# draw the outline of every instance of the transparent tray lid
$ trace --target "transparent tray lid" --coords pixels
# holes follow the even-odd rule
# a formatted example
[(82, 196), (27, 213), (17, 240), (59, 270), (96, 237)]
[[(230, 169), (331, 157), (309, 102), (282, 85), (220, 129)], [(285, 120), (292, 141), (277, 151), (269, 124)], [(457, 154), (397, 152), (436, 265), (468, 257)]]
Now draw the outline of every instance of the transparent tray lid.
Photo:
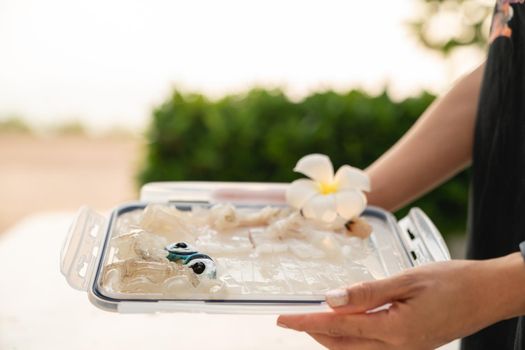
[(140, 197), (140, 202), (151, 202), (164, 203), (175, 202), (179, 203), (188, 202), (200, 202), (207, 203), (228, 202), (236, 204), (247, 204), (251, 203), (262, 204), (285, 204), (285, 199), (284, 194), (288, 184), (284, 183), (266, 183), (244, 182), (154, 182), (146, 184), (142, 187)]

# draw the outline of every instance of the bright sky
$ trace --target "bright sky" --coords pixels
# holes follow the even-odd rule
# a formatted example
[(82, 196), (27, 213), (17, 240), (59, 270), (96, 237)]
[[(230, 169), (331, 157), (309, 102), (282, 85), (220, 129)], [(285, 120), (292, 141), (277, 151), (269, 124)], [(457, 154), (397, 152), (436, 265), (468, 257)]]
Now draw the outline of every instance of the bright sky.
[(452, 79), (479, 63), (480, 57), (466, 52), (450, 71), (437, 56), (420, 49), (403, 23), (416, 12), (415, 0), (377, 0), (373, 1), (335, 0), (312, 1), (304, 0), (170, 0), (166, 1), (100, 0), (81, 1), (61, 0), (0, 0), (0, 118), (13, 114), (19, 114), (32, 123), (46, 125), (75, 118), (94, 128), (104, 128), (115, 125), (133, 128), (145, 125), (152, 108), (166, 97), (172, 87), (201, 91), (215, 97), (231, 92), (238, 92), (255, 85), (285, 87), (291, 96), (298, 98), (316, 90), (331, 88), (342, 90), (361, 86), (375, 93), (388, 84), (393, 97), (400, 98), (416, 93), (423, 88), (438, 92), (448, 87)]

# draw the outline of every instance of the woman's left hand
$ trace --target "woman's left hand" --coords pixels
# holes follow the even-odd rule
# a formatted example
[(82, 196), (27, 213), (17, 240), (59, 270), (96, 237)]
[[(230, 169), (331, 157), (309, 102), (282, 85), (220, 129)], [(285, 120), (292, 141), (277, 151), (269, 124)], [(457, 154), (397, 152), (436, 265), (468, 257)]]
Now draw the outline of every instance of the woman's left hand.
[[(361, 283), (345, 289), (333, 291), (327, 294), (327, 301), (334, 310), (330, 312), (313, 314), (280, 316), (277, 321), (279, 326), (307, 333), (320, 343), (330, 349), (374, 350), (379, 349), (434, 349), (452, 340), (472, 333), (500, 320), (518, 315), (524, 311), (525, 300), (521, 291), (525, 283), (525, 265), (519, 254), (513, 254), (503, 258), (483, 261), (452, 261), (433, 264), (411, 269), (397, 276), (381, 280)], [(392, 304), (389, 308), (374, 312), (366, 312), (387, 304)]]

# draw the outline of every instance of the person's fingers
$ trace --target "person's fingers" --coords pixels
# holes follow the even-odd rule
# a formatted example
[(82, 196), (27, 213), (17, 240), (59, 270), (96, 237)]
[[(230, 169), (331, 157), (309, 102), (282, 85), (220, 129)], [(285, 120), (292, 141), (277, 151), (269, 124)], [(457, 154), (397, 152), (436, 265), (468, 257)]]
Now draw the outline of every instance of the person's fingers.
[(326, 300), (328, 304), (338, 312), (357, 313), (368, 311), (376, 308), (408, 297), (416, 284), (415, 278), (409, 274), (404, 274), (399, 276), (373, 281), (359, 283), (349, 287), (330, 291), (326, 295)]
[(349, 314), (325, 313), (298, 315), (292, 315), (280, 316), (276, 322), (279, 326), (305, 332), (312, 333), (322, 334), (335, 337), (354, 337), (370, 339), (381, 339), (389, 334), (389, 328), (386, 323), (386, 311), (369, 314)]
[(335, 337), (322, 334), (312, 333), (308, 333), (312, 338), (325, 347), (331, 350), (347, 349), (358, 350), (380, 350), (385, 349), (385, 344), (379, 341), (375, 340), (354, 338), (350, 337)]

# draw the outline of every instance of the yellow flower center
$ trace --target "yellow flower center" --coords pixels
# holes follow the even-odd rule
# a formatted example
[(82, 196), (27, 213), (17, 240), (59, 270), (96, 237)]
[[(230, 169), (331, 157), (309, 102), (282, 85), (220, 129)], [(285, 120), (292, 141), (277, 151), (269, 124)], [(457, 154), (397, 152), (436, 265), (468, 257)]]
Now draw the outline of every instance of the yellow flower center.
[(337, 192), (338, 188), (337, 183), (333, 182), (329, 182), (331, 183), (319, 183), (318, 186), (319, 184), (320, 193), (324, 195), (330, 194), (336, 192)]

